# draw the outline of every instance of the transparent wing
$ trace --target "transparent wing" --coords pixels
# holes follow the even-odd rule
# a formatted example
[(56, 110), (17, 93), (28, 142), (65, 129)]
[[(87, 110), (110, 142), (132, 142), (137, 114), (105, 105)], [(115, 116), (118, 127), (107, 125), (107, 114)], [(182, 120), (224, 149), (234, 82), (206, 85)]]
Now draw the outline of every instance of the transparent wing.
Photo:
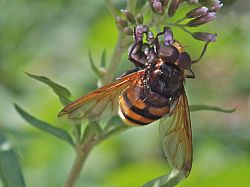
[(119, 104), (118, 105), (118, 100), (122, 93), (129, 88), (132, 84), (136, 84), (140, 79), (144, 73), (144, 70), (140, 70), (140, 71), (127, 75), (98, 89), (93, 91), (88, 94), (81, 97), (75, 101), (71, 103), (64, 108), (62, 110), (57, 116), (60, 117), (66, 115), (70, 119), (78, 120), (80, 119), (87, 118), (92, 121), (95, 121), (105, 117), (115, 115), (117, 112)]
[(172, 169), (176, 169), (183, 172), (186, 177), (189, 175), (192, 165), (192, 135), (190, 117), (188, 102), (186, 95), (184, 90), (183, 93), (179, 98), (169, 118), (165, 116), (160, 122), (160, 133), (164, 152)]

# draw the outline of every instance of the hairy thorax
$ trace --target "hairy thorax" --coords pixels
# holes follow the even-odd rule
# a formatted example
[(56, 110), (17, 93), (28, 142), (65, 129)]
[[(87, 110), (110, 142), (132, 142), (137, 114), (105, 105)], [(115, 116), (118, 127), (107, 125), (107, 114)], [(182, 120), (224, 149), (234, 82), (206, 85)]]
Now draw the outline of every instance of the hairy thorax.
[(167, 98), (171, 98), (175, 96), (182, 89), (183, 85), (184, 78), (183, 74), (183, 70), (182, 70), (174, 64), (163, 62), (160, 58), (155, 64), (151, 71), (148, 71), (147, 75), (146, 84), (147, 87), (154, 92), (162, 96)]

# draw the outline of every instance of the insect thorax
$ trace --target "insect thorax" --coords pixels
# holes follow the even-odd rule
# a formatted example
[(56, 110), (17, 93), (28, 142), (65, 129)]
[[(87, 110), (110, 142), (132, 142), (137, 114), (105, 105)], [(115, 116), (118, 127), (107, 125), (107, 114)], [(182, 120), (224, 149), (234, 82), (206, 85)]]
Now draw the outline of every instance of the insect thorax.
[(178, 97), (179, 93), (183, 86), (183, 82), (184, 80), (183, 75), (183, 71), (179, 67), (174, 64), (163, 62), (162, 60), (158, 60), (152, 69), (148, 71), (147, 74), (146, 84), (149, 89), (158, 94), (167, 98), (173, 98)]

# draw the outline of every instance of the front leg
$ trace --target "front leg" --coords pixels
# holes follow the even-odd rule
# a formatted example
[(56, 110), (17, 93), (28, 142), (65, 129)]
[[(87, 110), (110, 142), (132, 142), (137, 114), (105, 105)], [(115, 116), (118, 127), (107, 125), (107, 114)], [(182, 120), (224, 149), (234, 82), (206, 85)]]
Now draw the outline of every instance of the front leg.
[(122, 74), (118, 77), (115, 79), (118, 80), (123, 77), (132, 73), (139, 71), (141, 69), (139, 67), (135, 67), (135, 68), (127, 71)]
[(147, 57), (143, 50), (143, 40), (144, 34), (147, 34), (148, 32), (148, 27), (147, 27), (143, 25), (137, 25), (134, 29), (134, 39), (135, 41), (131, 48), (129, 50), (129, 55), (128, 53), (129, 59), (129, 60), (133, 62), (137, 68), (138, 67), (144, 68), (147, 61)]
[(142, 49), (143, 45), (143, 43), (141, 42), (137, 42), (139, 43), (134, 43), (130, 49), (129, 53), (128, 57), (129, 55), (129, 60), (134, 63), (136, 67), (139, 67), (144, 68), (146, 63), (147, 63), (147, 58)]

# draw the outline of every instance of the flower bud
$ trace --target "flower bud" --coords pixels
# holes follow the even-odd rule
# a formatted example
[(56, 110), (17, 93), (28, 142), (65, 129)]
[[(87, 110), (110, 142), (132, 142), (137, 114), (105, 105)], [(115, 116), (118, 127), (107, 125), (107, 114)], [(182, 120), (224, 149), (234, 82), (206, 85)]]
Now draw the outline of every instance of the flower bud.
[(191, 20), (186, 24), (190, 27), (196, 27), (202, 25), (211, 21), (214, 19), (215, 19), (216, 13), (214, 12), (208, 12), (208, 13), (204, 15), (194, 19)]
[(190, 4), (197, 4), (198, 2), (198, 0), (188, 0), (186, 1)]
[(200, 7), (196, 8), (188, 12), (186, 15), (187, 18), (196, 18), (204, 15), (208, 12), (208, 8), (206, 7)]
[(130, 23), (135, 24), (136, 23), (135, 18), (133, 14), (127, 10), (123, 10), (123, 8), (121, 11), (125, 16)]
[(127, 27), (126, 26), (123, 30), (123, 32), (127, 35), (133, 35), (133, 30), (131, 28)]
[(208, 7), (212, 7), (220, 4), (220, 1), (218, 0), (199, 0), (199, 3), (204, 6)]
[(179, 0), (172, 0), (169, 6), (168, 10), (168, 14), (171, 18), (173, 16), (178, 8), (181, 1)]
[(222, 4), (218, 4), (210, 8), (209, 10), (213, 12), (217, 12), (222, 8), (223, 4), (221, 3)]
[(150, 0), (150, 4), (154, 12), (158, 14), (162, 14), (164, 11), (164, 9), (162, 3), (161, 4), (160, 0)]
[(136, 20), (138, 24), (143, 24), (143, 19), (144, 19), (142, 14), (139, 13), (136, 17)]
[(169, 2), (169, 0), (162, 0), (161, 2), (163, 7), (167, 7)]
[(116, 17), (116, 21), (119, 27), (122, 28), (127, 27), (128, 26), (128, 22), (124, 19), (118, 16)]
[(208, 33), (204, 32), (194, 32), (192, 35), (195, 39), (207, 42), (215, 42), (216, 40), (217, 35), (215, 34)]

